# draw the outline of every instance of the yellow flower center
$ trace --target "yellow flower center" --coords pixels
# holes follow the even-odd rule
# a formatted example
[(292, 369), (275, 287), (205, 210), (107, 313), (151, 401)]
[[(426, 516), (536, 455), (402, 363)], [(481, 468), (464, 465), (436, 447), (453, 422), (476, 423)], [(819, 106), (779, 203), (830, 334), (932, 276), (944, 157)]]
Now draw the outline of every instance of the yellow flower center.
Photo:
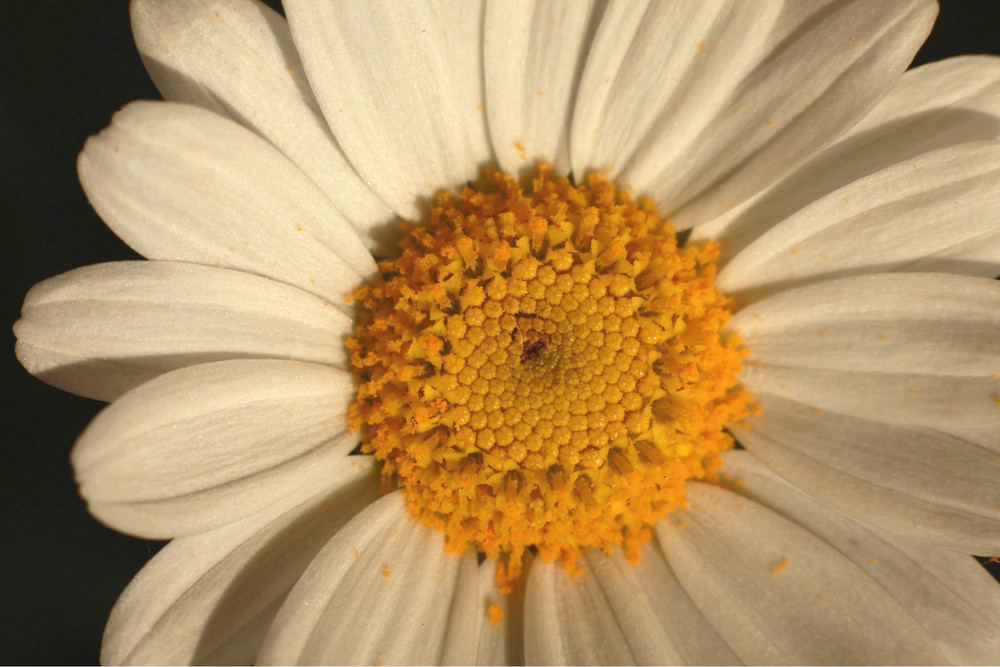
[(571, 572), (582, 547), (623, 545), (634, 560), (653, 523), (684, 502), (683, 482), (711, 475), (719, 465), (718, 453), (733, 445), (724, 425), (747, 415), (752, 396), (736, 386), (742, 352), (738, 338), (719, 334), (730, 315), (730, 301), (713, 287), (718, 248), (710, 243), (679, 248), (670, 223), (661, 221), (651, 200), (637, 203), (600, 176), (590, 175), (581, 187), (551, 176), (551, 167), (541, 166), (528, 193), (504, 173), (485, 171), (486, 188), (441, 195), (427, 225), (404, 224), (400, 257), (380, 262), (381, 281), (360, 288), (354, 296), (364, 305), (354, 337), (348, 340), (352, 363), (363, 380), (350, 413), (352, 427), (364, 430), (363, 450), (381, 459), (386, 487), (401, 486), (416, 519), (445, 533), (449, 548), (459, 552), (471, 544), (489, 557), (500, 557), (501, 582), (517, 577), (525, 550), (533, 547), (544, 560), (560, 559)]

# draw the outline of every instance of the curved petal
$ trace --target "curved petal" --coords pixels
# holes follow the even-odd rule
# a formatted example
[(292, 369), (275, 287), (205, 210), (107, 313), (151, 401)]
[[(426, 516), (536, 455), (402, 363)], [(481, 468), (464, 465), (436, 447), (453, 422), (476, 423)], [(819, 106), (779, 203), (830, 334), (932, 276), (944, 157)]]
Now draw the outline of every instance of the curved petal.
[(342, 307), (344, 297), (376, 269), (374, 261), (361, 240), (317, 186), (273, 146), (237, 123), (195, 106), (170, 102), (133, 102), (113, 116), (112, 125), (87, 141), (78, 160), (79, 177), (92, 205), (116, 234), (146, 258), (185, 261), (237, 269), (279, 280), (312, 292)]
[(267, 664), (434, 664), (441, 661), (453, 606), (462, 606), (466, 615), (474, 618), (478, 602), (474, 589), (457, 590), (462, 561), (477, 558), (471, 549), (461, 557), (445, 554), (443, 533), (429, 529), (409, 517), (404, 498), (398, 491), (377, 501), (348, 524), (319, 553), (286, 600), (265, 639), (257, 662)]
[(906, 72), (883, 100), (862, 121), (836, 142), (766, 191), (694, 231), (692, 240), (713, 239), (721, 241), (720, 267), (752, 241), (779, 222), (827, 195), (865, 177), (898, 164), (907, 164), (924, 154), (970, 142), (1000, 140), (1000, 58), (993, 56), (967, 56), (931, 63)]
[(593, 549), (586, 551), (586, 557), (612, 608), (637, 664), (707, 665), (740, 664), (737, 658), (691, 601), (668, 566), (657, 542), (643, 544), (640, 563), (634, 565), (629, 563), (622, 549), (616, 549), (610, 556)]
[(955, 664), (973, 664), (994, 665), (1000, 662), (1000, 630), (997, 626), (1000, 618), (1000, 589), (995, 578), (977, 561), (966, 554), (927, 547), (925, 543), (892, 537), (885, 539), (906, 555), (926, 572), (924, 583), (929, 587), (949, 589), (949, 594), (942, 593), (934, 610), (915, 612), (918, 619), (932, 632), (944, 651)]
[(481, 614), (470, 613), (479, 609), (481, 598), (481, 578), (478, 560), (473, 551), (469, 551), (459, 562), (457, 578), (454, 585), (454, 593), (441, 652), (440, 665), (473, 665), (477, 654)]
[[(495, 559), (486, 559), (480, 566), (480, 597), (478, 617), (478, 638), (475, 665), (525, 665), (524, 648), (524, 610), (525, 584), (526, 577), (522, 576), (513, 584), (511, 592), (501, 593), (496, 578), (497, 564)], [(523, 566), (526, 572), (531, 566), (531, 555), (529, 551), (524, 557)], [(501, 614), (495, 619), (490, 609), (495, 604)]]
[(745, 365), (740, 381), (754, 393), (772, 394), (818, 408), (876, 421), (941, 429), (994, 427), (1000, 425), (1000, 380), (1000, 344), (996, 335), (1000, 325), (1000, 285), (994, 280), (937, 274), (877, 274), (826, 282), (775, 295), (739, 313), (733, 322), (755, 357)]
[[(795, 286), (831, 278), (881, 271), (935, 271), (995, 278), (1000, 268), (1000, 142), (974, 142), (934, 151), (894, 165), (853, 182), (809, 204), (755, 239), (727, 263), (716, 280), (720, 289), (744, 302)], [(974, 246), (978, 250), (974, 259), (967, 251)]]
[(559, 174), (569, 172), (569, 130), (578, 81), (586, 60), (590, 34), (599, 15), (594, 16), (594, 0), (494, 0), (487, 5), (483, 51), (489, 130), (501, 169), (513, 175), (539, 160), (551, 163)]
[(754, 364), (745, 368), (741, 377), (742, 383), (754, 394), (770, 394), (808, 405), (815, 410), (827, 410), (851, 416), (892, 424), (920, 426), (952, 432), (956, 429), (997, 427), (1000, 423), (1000, 416), (997, 404), (997, 382), (993, 377), (940, 376), (917, 374), (860, 372)]
[(371, 457), (353, 456), (339, 459), (325, 480), (326, 490), (294, 488), (276, 506), (232, 524), (205, 533), (176, 539), (161, 550), (136, 576), (118, 599), (106, 627), (101, 654), (101, 664), (253, 664), (265, 633), (279, 607), (319, 549), (356, 514), (378, 497), (378, 471)]
[(657, 533), (668, 562), (691, 599), (741, 660), (750, 664), (943, 664), (944, 655), (902, 606), (861, 569), (817, 536), (757, 503), (709, 484), (691, 483), (686, 486), (691, 508), (657, 524)]
[[(908, 135), (912, 138), (939, 147), (970, 141), (1000, 139), (1000, 98), (1000, 57), (993, 55), (967, 55), (926, 64), (906, 72), (898, 84), (873, 111), (847, 133), (838, 143), (868, 133), (874, 129), (885, 130), (887, 124), (905, 120), (909, 125)], [(959, 109), (974, 113), (963, 118), (967, 123), (942, 123), (934, 127), (920, 125), (916, 122), (933, 118), (939, 122), (945, 119), (941, 116), (927, 116), (928, 112)]]
[(641, 1), (608, 4), (599, 24), (581, 80), (572, 122), (572, 168), (576, 175), (608, 169), (612, 175), (619, 173), (646, 142), (656, 141), (667, 151), (681, 148), (704, 127), (706, 110), (721, 106), (769, 45), (768, 36), (781, 10), (782, 2), (748, 3), (737, 0), (683, 0), (668, 2)]
[(285, 284), (236, 271), (179, 262), (140, 261), (110, 263), (80, 268), (39, 283), (26, 294), (21, 317), (14, 325), (18, 356), (24, 367), (41, 379), (64, 390), (107, 402), (136, 386), (163, 373), (194, 364), (238, 358), (285, 358), (344, 367), (347, 361), (343, 338), (351, 332), (351, 319), (320, 298)]
[(455, 32), (458, 27), (476, 34), (477, 11), (463, 13), (470, 23), (460, 26), (458, 17), (441, 18), (446, 8), (427, 1), (399, 3), (388, 0), (351, 1), (334, 4), (320, 0), (285, 0), (284, 5), (294, 40), (318, 102), (342, 149), (368, 184), (404, 218), (420, 219), (423, 202), (441, 189), (450, 189), (477, 178), (479, 166), (493, 158), (483, 141), (481, 109), (462, 109), (460, 105), (474, 103), (468, 92), (457, 92), (456, 85), (468, 83), (479, 61), (480, 42)]
[(934, 0), (856, 0), (852, 2), (783, 2), (782, 12), (760, 48), (748, 52), (730, 51), (730, 60), (748, 60), (743, 77), (726, 81), (725, 95), (712, 94), (699, 104), (684, 107), (698, 119), (677, 124), (678, 133), (672, 132), (673, 116), (668, 114), (621, 172), (618, 182), (654, 199), (663, 213), (683, 228), (706, 222), (777, 181), (863, 118), (899, 78), (930, 30), (938, 9)]
[(233, 119), (270, 141), (302, 169), (322, 190), (372, 247), (376, 245), (372, 234), (384, 233), (395, 214), (360, 178), (338, 146), (311, 91), (285, 20), (276, 12), (257, 0), (234, 3), (228, 0), (133, 0), (130, 7), (133, 35), (147, 70), (165, 99), (197, 105)]
[(352, 375), (321, 365), (269, 360), (238, 360), (205, 364), (173, 371), (134, 389), (103, 410), (83, 432), (71, 456), (81, 492), (94, 516), (122, 532), (157, 538), (196, 533), (221, 526), (265, 508), (298, 486), (321, 482), (332, 467), (358, 443), (358, 435), (347, 432), (346, 411), (353, 394)]
[(529, 571), (525, 591), (525, 658), (527, 664), (567, 664), (622, 665), (635, 664), (636, 660), (603, 591), (586, 561), (581, 558), (578, 564), (583, 573), (576, 577), (566, 572), (561, 563), (536, 560)]
[(965, 441), (993, 451), (1000, 453), (1000, 424), (996, 424), (992, 426), (984, 428), (972, 428), (966, 427), (949, 429), (949, 433), (958, 437)]
[[(746, 452), (735, 451), (724, 454), (724, 481), (737, 493), (761, 503), (809, 530), (839, 551), (865, 572), (896, 599), (938, 643), (953, 664), (995, 664), (1000, 655), (1000, 586), (969, 556), (929, 549), (926, 545), (875, 534), (871, 529), (835, 511), (826, 503), (812, 498), (779, 477)], [(861, 508), (867, 504), (856, 499), (856, 507)]]
[(989, 376), (1000, 371), (1000, 284), (996, 280), (937, 274), (877, 274), (834, 280), (792, 290), (755, 303), (738, 311), (728, 325), (741, 336), (750, 353), (748, 365), (758, 361), (772, 365), (857, 371), (958, 376)]
[(933, 543), (946, 549), (979, 554), (1000, 553), (1000, 492), (995, 481), (1000, 478), (1000, 458), (997, 453), (939, 431), (854, 418), (812, 408), (768, 395), (755, 395), (762, 412), (750, 424), (731, 427), (741, 443), (766, 464), (807, 493), (827, 505), (885, 531)]
[(452, 89), (449, 93), (454, 96), (458, 115), (462, 120), (470, 150), (480, 166), (496, 162), (490, 139), (485, 109), (486, 99), (483, 59), (483, 46), (486, 0), (436, 0), (439, 11), (438, 18), (445, 37), (446, 59), (451, 68)]

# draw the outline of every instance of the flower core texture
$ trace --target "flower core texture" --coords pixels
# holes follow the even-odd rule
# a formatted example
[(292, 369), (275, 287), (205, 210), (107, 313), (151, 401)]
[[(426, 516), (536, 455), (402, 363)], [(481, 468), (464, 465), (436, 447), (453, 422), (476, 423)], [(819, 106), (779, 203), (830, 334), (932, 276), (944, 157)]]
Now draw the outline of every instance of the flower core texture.
[(348, 345), (361, 384), (349, 414), (352, 427), (364, 431), (362, 450), (382, 460), (385, 488), (402, 487), (414, 518), (445, 533), (449, 550), (462, 551), (471, 544), (488, 557), (498, 557), (501, 584), (519, 575), (525, 551), (533, 548), (544, 561), (559, 560), (572, 572), (582, 548), (623, 546), (634, 561), (653, 523), (684, 502), (684, 481), (712, 475), (719, 465), (718, 453), (733, 445), (725, 426), (748, 415), (753, 398), (736, 384), (744, 352), (737, 337), (720, 333), (730, 316), (731, 302), (714, 287), (718, 246), (708, 243), (679, 248), (671, 223), (661, 220), (651, 200), (634, 201), (596, 173), (578, 187), (543, 164), (532, 179), (530, 192), (504, 173), (486, 170), (481, 187), (440, 195), (426, 225), (403, 223), (400, 257), (379, 262), (381, 279), (356, 291), (360, 320)]

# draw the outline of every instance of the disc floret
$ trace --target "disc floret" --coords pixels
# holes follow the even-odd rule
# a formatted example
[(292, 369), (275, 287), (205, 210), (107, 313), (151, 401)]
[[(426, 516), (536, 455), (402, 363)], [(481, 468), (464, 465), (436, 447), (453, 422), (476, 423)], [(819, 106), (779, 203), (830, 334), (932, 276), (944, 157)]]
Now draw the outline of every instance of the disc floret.
[(736, 385), (742, 356), (739, 339), (721, 332), (730, 315), (731, 302), (713, 287), (718, 249), (713, 243), (679, 247), (670, 222), (661, 221), (651, 200), (636, 202), (595, 173), (578, 187), (541, 166), (528, 192), (503, 173), (486, 170), (484, 188), (440, 195), (426, 225), (403, 224), (400, 257), (379, 262), (382, 279), (356, 291), (363, 310), (354, 337), (348, 340), (352, 363), (363, 379), (350, 415), (352, 426), (364, 430), (363, 450), (381, 459), (386, 486), (402, 486), (414, 517), (445, 533), (449, 548), (459, 551), (471, 544), (490, 557), (500, 557), (504, 577), (516, 576), (525, 550), (533, 546), (544, 560), (560, 559), (572, 571), (581, 547), (624, 545), (633, 560), (652, 523), (684, 503), (683, 482), (709, 476), (719, 464), (718, 453), (733, 445), (724, 425), (747, 416), (751, 397)]

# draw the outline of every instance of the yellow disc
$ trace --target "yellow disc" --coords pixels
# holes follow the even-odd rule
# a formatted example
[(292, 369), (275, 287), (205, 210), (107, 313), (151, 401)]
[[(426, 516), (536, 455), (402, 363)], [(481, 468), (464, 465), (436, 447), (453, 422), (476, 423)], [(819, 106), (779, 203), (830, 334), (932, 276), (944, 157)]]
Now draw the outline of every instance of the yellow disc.
[(400, 257), (380, 262), (381, 280), (358, 289), (359, 323), (348, 345), (362, 382), (350, 411), (352, 428), (363, 430), (363, 450), (381, 460), (387, 489), (401, 486), (416, 519), (445, 533), (449, 550), (461, 551), (472, 545), (487, 556), (499, 558), (502, 583), (518, 576), (524, 551), (533, 546), (544, 560), (559, 559), (573, 572), (582, 546), (623, 547), (634, 560), (653, 523), (684, 502), (684, 481), (708, 476), (719, 466), (718, 454), (733, 444), (723, 427), (747, 416), (753, 397), (736, 385), (743, 351), (737, 338), (720, 332), (730, 317), (731, 302), (713, 286), (719, 248), (711, 243), (679, 248), (670, 222), (661, 221), (652, 201), (634, 202), (601, 176), (591, 174), (582, 186), (551, 177), (551, 167), (541, 166), (527, 192), (505, 174), (487, 170), (484, 188), (441, 195), (426, 225), (404, 224)]

